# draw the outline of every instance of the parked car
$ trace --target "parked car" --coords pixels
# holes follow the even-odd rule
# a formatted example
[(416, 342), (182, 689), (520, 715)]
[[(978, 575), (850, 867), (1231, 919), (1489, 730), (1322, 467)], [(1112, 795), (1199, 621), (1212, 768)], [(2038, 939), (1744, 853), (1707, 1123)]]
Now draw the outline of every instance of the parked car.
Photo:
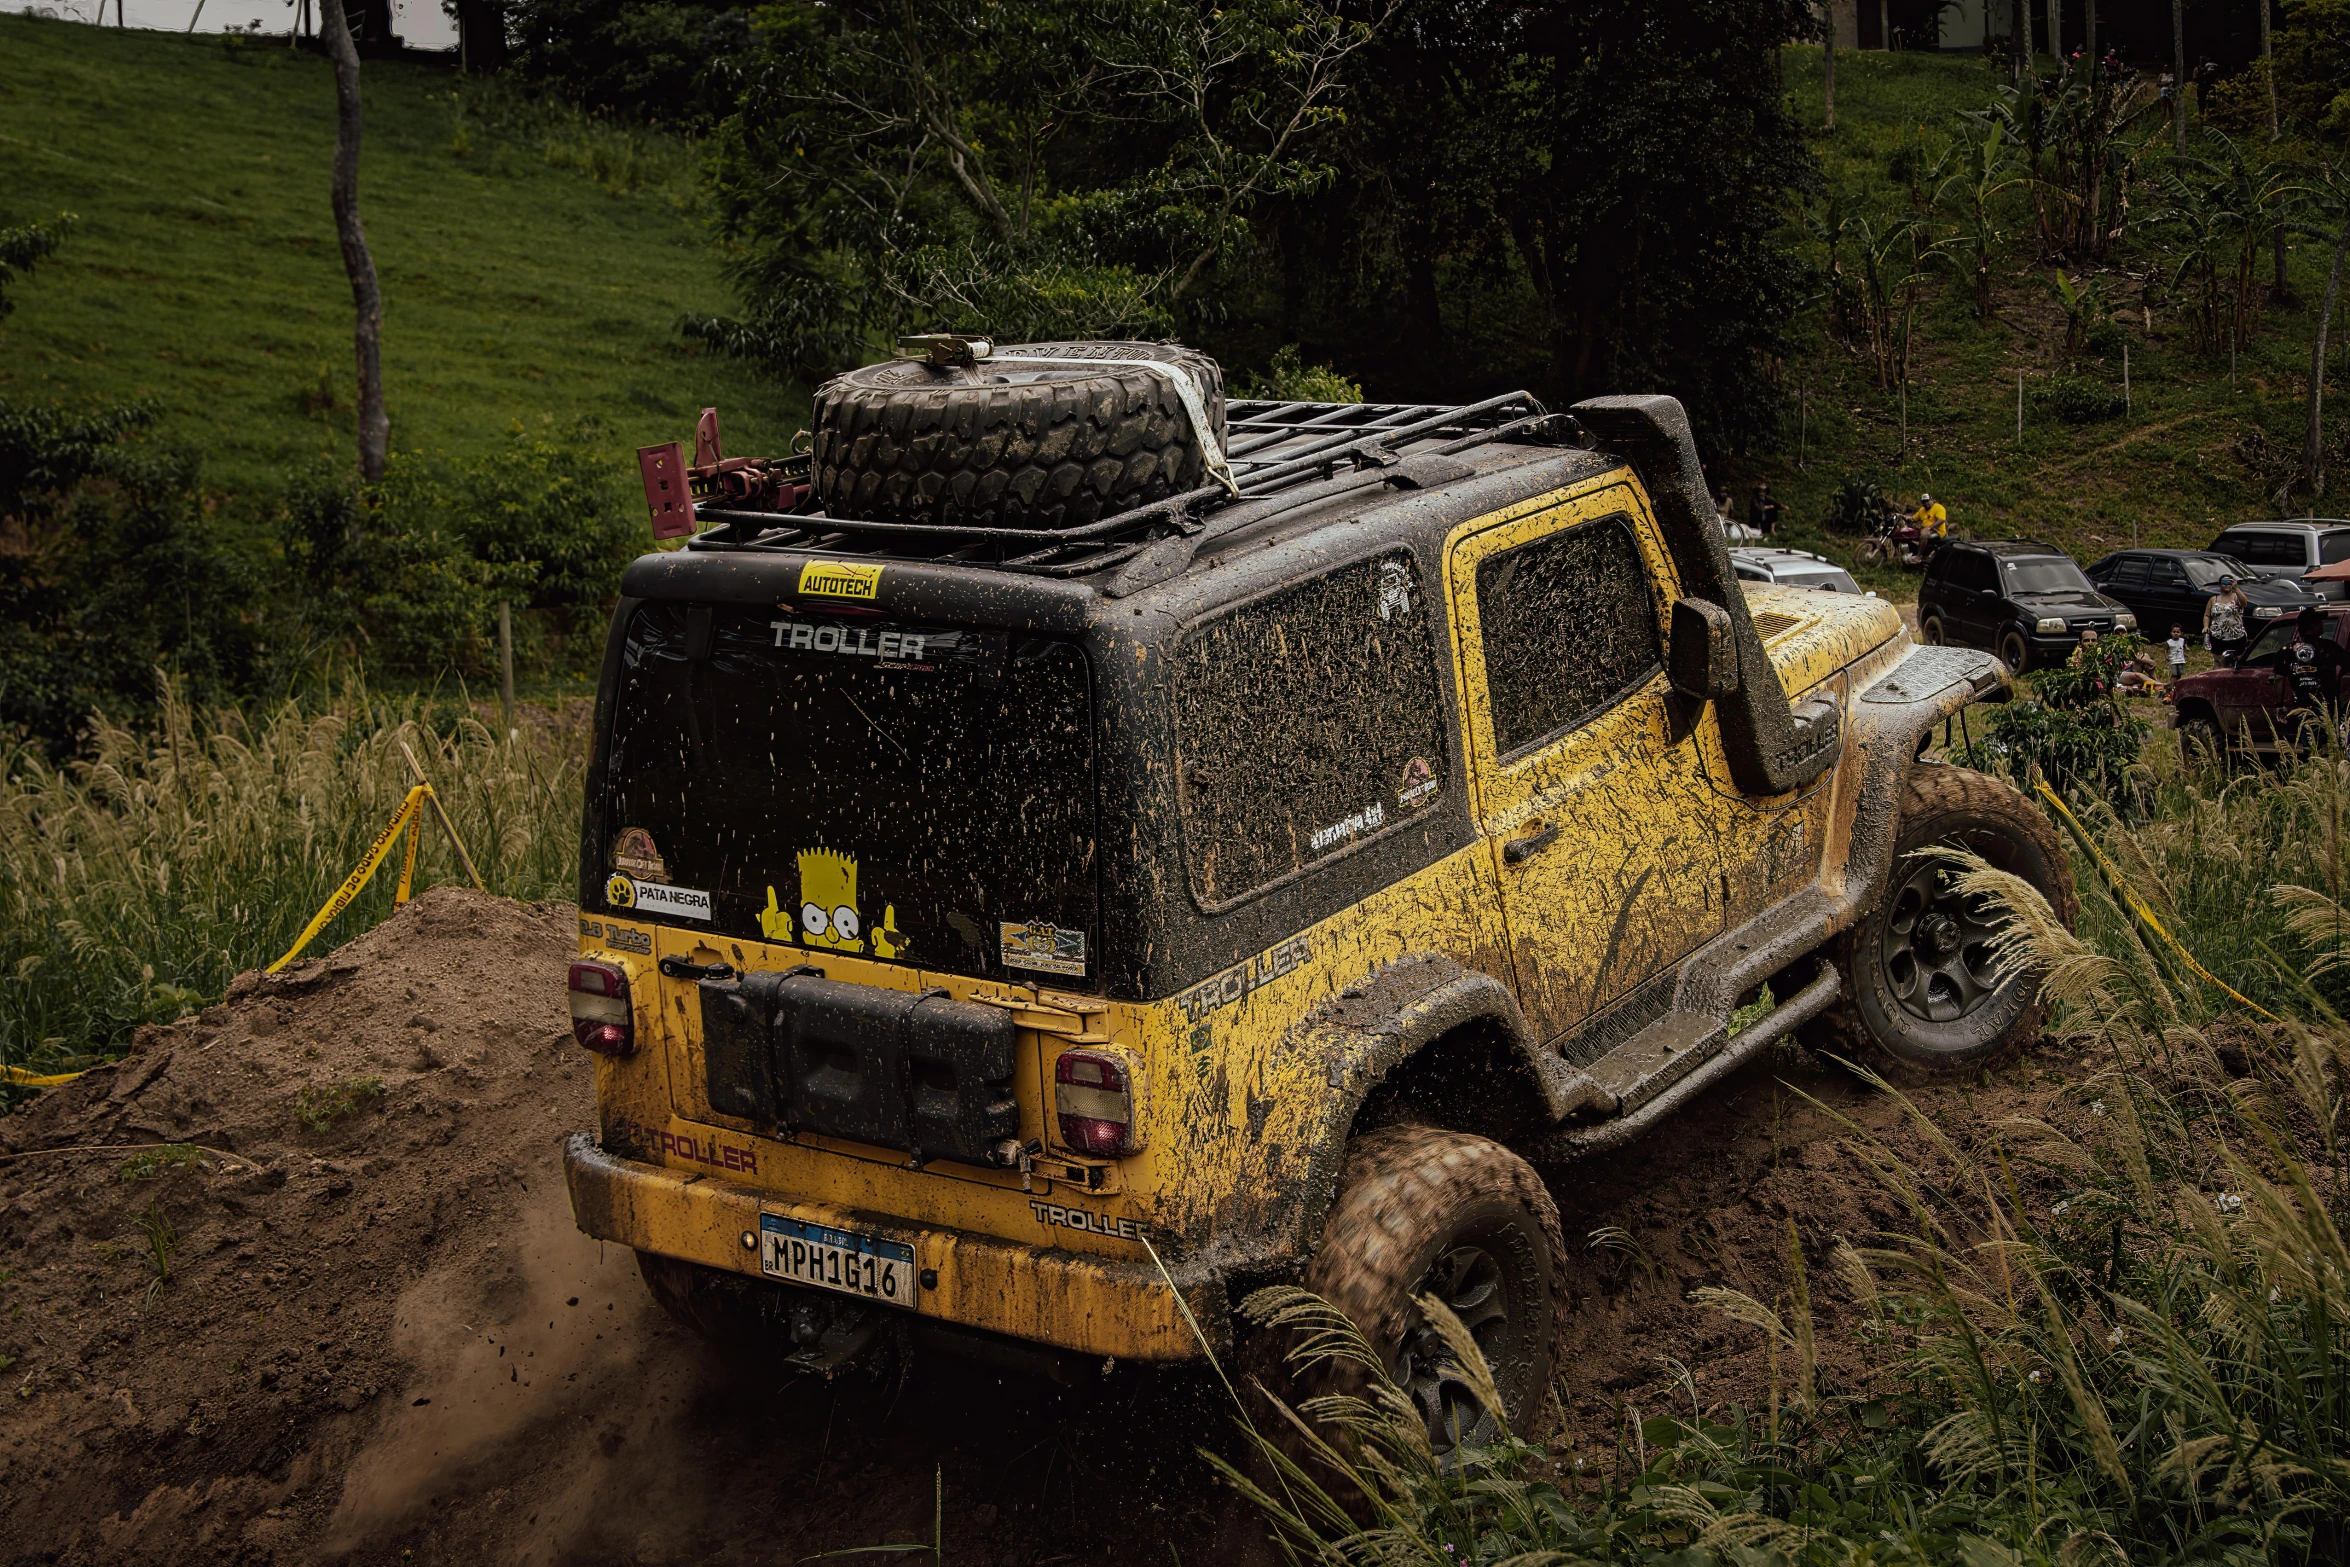
[[(2230, 750), (2268, 753), (2293, 743), (2293, 732), (2282, 720), (2291, 707), (2290, 692), (2281, 665), (2283, 651), (2296, 632), (2294, 620), (2272, 623), (2257, 635), (2235, 667), (2217, 667), (2182, 678), (2171, 687), (2172, 725), (2185, 737), (2211, 749), (2216, 754)], [(2337, 647), (2350, 648), (2350, 610), (2330, 606), (2325, 613), (2325, 631)]]
[(2264, 579), (2243, 562), (2218, 552), (2146, 549), (2115, 551), (2086, 568), (2086, 576), (2102, 593), (2129, 608), (2150, 638), (2165, 638), (2173, 624), (2183, 626), (2190, 638), (2200, 635), (2206, 606), (2224, 576), (2235, 576), (2249, 604), (2253, 630), (2264, 622), (2294, 617), (2302, 607), (2326, 602), (2322, 594), (2294, 579)]
[[(2295, 579), (2314, 567), (2350, 561), (2350, 519), (2303, 518), (2238, 524), (2219, 535), (2209, 548), (2244, 563), (2266, 579)], [(2350, 599), (2350, 583), (2335, 581), (2322, 584), (2321, 591), (2330, 600)]]
[(1991, 648), (2015, 672), (2069, 656), (2085, 630), (2134, 632), (2139, 624), (2133, 611), (2100, 593), (2073, 559), (2048, 544), (2022, 540), (1948, 543), (1935, 553), (1926, 568), (1918, 599), (1920, 633), (1927, 643)]
[(1848, 572), (1829, 559), (1815, 553), (1791, 549), (1733, 546), (1730, 551), (1735, 571), (1740, 580), (1853, 594), (1862, 591)]

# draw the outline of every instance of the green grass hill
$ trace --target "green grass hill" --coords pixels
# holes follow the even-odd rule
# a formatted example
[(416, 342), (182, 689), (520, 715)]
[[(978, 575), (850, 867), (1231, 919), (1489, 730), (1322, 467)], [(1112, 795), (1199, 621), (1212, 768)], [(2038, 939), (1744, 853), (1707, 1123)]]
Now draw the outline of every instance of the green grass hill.
[[(324, 59), (261, 40), (120, 30), (0, 15), (0, 224), (80, 216), (64, 248), (11, 289), (18, 308), (0, 327), (0, 397), (81, 404), (147, 397), (159, 406), (158, 434), (202, 453), (208, 487), (262, 498), (276, 493), (288, 472), (321, 459), (351, 460), (352, 307), (328, 208), (334, 89)], [(612, 449), (689, 436), (699, 407), (720, 406), (730, 451), (780, 449), (804, 417), (805, 397), (759, 381), (745, 366), (700, 354), (674, 330), (680, 312), (729, 308), (730, 298), (698, 211), (698, 154), (684, 142), (622, 131), (541, 108), (434, 66), (376, 61), (365, 65), (361, 207), (386, 297), (383, 337), (387, 396), (395, 448), (464, 458), (491, 450), (517, 420), (569, 428), (593, 415)]]
[[(1848, 547), (1818, 531), (1844, 478), (1865, 477), (1908, 500), (1925, 489), (1949, 505), (1954, 523), (1976, 538), (2040, 537), (2087, 561), (2134, 541), (2162, 547), (2204, 547), (2229, 523), (2280, 514), (2273, 493), (2299, 466), (2311, 339), (2332, 247), (2300, 238), (2288, 247), (2292, 299), (2263, 305), (2236, 353), (2196, 350), (2163, 283), (2176, 260), (2163, 226), (2145, 223), (2165, 205), (2150, 183), (2134, 191), (2131, 234), (2104, 268), (2066, 267), (2069, 280), (2101, 284), (2107, 304), (2092, 348), (2068, 355), (2053, 263), (2038, 255), (2024, 192), (2010, 191), (1999, 209), (2007, 242), (1997, 260), (1991, 313), (1977, 319), (1967, 292), (1943, 270), (1921, 291), (1905, 420), (1898, 391), (1879, 387), (1866, 358), (1824, 333), (1820, 308), (1809, 310), (1783, 377), (1789, 448), (1727, 467), (1744, 485), (1763, 478), (1785, 499), (1793, 540), (1844, 557)], [(1788, 48), (1785, 78), (1835, 200), (1845, 212), (1892, 216), (1919, 211), (1919, 175), (1957, 130), (1960, 112), (1982, 108), (2006, 82), (2005, 63), (1978, 56), (1839, 52), (1836, 130), (1824, 133), (1819, 49)], [(2330, 357), (2326, 431), (2334, 474), (2330, 501), (2296, 496), (2282, 514), (2350, 515), (2350, 455), (2343, 436), (2350, 358)], [(2103, 390), (2119, 402), (2128, 345), (2128, 408), (2069, 424), (2056, 410), (2061, 396)], [(1913, 595), (1915, 578), (1885, 572), (1867, 579), (1900, 597)], [(2236, 128), (2246, 144), (2266, 141), (2265, 120)], [(2022, 440), (2016, 430), (2019, 373), (2025, 390)], [(1824, 262), (1825, 246), (1809, 238), (1806, 253)], [(2350, 335), (2338, 310), (2333, 341)], [(2168, 159), (2166, 135), (2148, 161)], [(1798, 467), (1798, 398), (1805, 428)]]

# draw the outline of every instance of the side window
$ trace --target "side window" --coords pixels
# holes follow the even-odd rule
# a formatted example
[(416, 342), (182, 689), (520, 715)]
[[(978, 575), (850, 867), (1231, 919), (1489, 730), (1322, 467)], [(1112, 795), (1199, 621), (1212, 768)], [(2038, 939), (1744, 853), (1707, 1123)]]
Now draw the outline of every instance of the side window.
[(2303, 538), (2294, 534), (2248, 530), (2224, 535), (2219, 547), (2222, 552), (2232, 555), (2250, 565), (2299, 567), (2307, 564)]
[(2350, 559), (2350, 530), (2337, 530), (2320, 536), (2318, 542), (2319, 564), (2340, 564), (2345, 559)]
[(1970, 591), (1996, 589), (1998, 585), (1996, 569), (1991, 558), (1978, 552), (1968, 551), (1959, 555), (1953, 564), (1952, 573), (1953, 586)]
[(2162, 559), (2150, 563), (2150, 573), (2153, 584), (2166, 587), (2184, 588), (2187, 584), (2187, 577), (2184, 568), (2177, 560)]
[(2142, 558), (2131, 558), (2120, 563), (2110, 574), (2107, 579), (2112, 585), (2125, 587), (2146, 585), (2149, 578), (2148, 562)]
[(1188, 633), (1177, 654), (1175, 704), (1178, 785), (1191, 890), (1204, 906), (1226, 903), (1330, 855), (1338, 854), (1438, 801), (1447, 783), (1449, 758), (1431, 612), (1412, 557), (1397, 553), (1345, 567), (1213, 619)]
[(1577, 723), (1661, 667), (1662, 649), (1649, 574), (1626, 517), (1618, 515), (1550, 534), (1486, 558), (1477, 567), (1476, 590), (1495, 748), (1506, 758)]

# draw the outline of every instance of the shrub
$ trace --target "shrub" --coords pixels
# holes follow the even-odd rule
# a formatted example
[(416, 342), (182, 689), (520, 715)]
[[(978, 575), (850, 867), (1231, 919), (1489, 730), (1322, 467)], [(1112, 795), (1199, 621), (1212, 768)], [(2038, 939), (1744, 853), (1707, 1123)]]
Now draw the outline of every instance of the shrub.
[(1305, 365), (1298, 345), (1285, 345), (1275, 352), (1263, 376), (1246, 376), (1234, 387), (1234, 395), (1241, 398), (1328, 403), (1359, 404), (1365, 400), (1361, 386), (1327, 365)]
[[(2052, 380), (2034, 394), (2035, 400), (2057, 418), (2068, 424), (2081, 425), (2119, 416), (2125, 412), (2125, 400), (2120, 390), (2086, 378), (2060, 377)], [(2084, 341), (2093, 343), (2093, 336)]]
[(2115, 636), (2081, 648), (2067, 664), (2028, 675), (2029, 693), (1991, 711), (1982, 736), (1953, 754), (1963, 765), (2006, 774), (2025, 786), (2038, 774), (2068, 796), (2084, 795), (2110, 801), (2128, 812), (2138, 809), (2143, 782), (2132, 773), (2151, 725), (2123, 705), (2121, 679), (2123, 668), (2143, 652), (2143, 643), (2136, 636)]

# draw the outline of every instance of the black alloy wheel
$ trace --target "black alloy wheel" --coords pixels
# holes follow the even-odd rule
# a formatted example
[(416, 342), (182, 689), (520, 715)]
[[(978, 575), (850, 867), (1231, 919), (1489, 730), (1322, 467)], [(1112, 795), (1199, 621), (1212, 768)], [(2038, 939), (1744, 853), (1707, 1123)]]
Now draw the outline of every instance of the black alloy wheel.
[(1986, 898), (1961, 892), (1946, 861), (1913, 861), (1892, 891), (1881, 938), (1881, 962), (1895, 1001), (1913, 1017), (1935, 1024), (1954, 1022), (1974, 1011), (1998, 991), (1998, 962), (1991, 945), (2001, 931)]

